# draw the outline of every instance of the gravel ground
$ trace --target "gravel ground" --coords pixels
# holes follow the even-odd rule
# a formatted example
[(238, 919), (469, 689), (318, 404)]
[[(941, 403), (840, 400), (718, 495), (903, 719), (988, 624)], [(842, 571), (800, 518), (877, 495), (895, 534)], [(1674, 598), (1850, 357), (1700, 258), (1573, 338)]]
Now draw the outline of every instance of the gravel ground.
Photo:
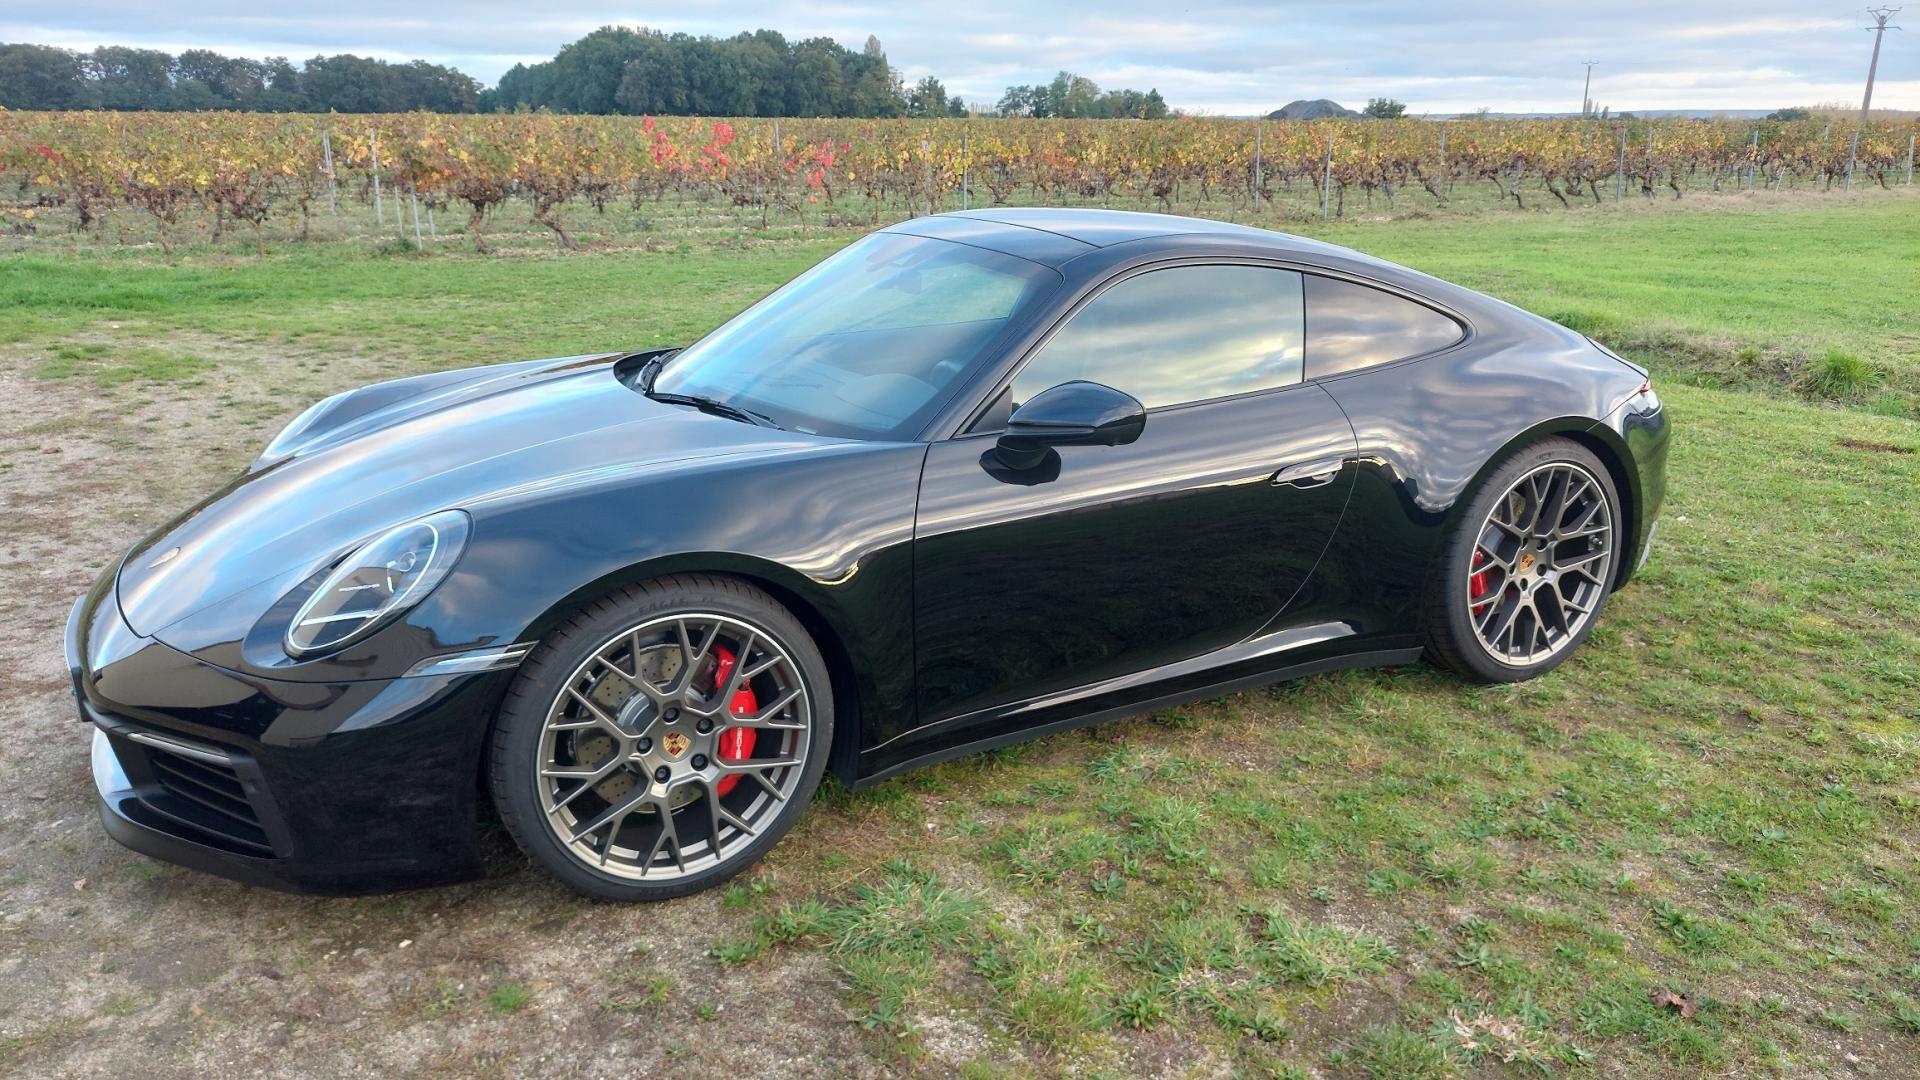
[[(0, 353), (0, 653), (11, 658), (0, 679), (0, 823), (0, 1071), (39, 1075), (370, 1074), (405, 1073), (647, 1075), (673, 1071), (786, 1076), (879, 1075), (897, 1068), (862, 1058), (862, 1029), (848, 1021), (834, 973), (819, 954), (794, 952), (743, 971), (720, 968), (706, 954), (716, 940), (742, 930), (743, 917), (722, 914), (716, 894), (642, 908), (590, 904), (545, 882), (496, 833), (492, 875), (472, 885), (368, 899), (305, 898), (251, 888), (157, 862), (118, 847), (99, 829), (88, 765), (88, 730), (74, 720), (60, 641), (69, 604), (119, 551), (232, 473), (305, 398), (259, 390), (286, 380), (258, 378), (101, 387), (88, 380), (38, 378), (33, 357)], [(980, 1040), (960, 1021), (942, 1022), (927, 1046), (966, 1057)], [(340, 386), (379, 377), (330, 364), (325, 379)], [(291, 377), (305, 358), (281, 352), (259, 362)]]

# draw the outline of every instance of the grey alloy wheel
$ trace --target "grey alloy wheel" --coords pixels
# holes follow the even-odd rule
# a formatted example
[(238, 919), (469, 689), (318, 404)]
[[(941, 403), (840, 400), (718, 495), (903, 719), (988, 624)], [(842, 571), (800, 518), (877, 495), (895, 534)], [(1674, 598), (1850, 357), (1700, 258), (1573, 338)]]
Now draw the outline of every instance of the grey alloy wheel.
[(752, 847), (801, 791), (814, 727), (814, 704), (798, 662), (771, 630), (740, 616), (695, 611), (657, 616), (615, 633), (580, 662), (552, 699), (537, 746), (539, 807), (552, 834), (575, 861), (602, 873), (649, 884), (673, 883), (720, 867)]
[(1557, 656), (1577, 640), (1607, 591), (1616, 543), (1613, 508), (1599, 479), (1581, 464), (1556, 460), (1536, 467), (1519, 477), (1493, 505), (1481, 523), (1465, 579), (1458, 584), (1465, 592), (1476, 641), (1495, 662), (1515, 667), (1534, 666)]

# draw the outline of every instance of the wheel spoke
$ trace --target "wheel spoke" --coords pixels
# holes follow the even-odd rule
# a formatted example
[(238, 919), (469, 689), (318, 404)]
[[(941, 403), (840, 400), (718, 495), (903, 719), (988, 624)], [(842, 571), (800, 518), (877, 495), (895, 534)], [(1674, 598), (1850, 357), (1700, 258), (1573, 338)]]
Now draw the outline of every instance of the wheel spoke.
[(580, 728), (601, 725), (618, 730), (614, 717), (604, 711), (601, 706), (569, 684), (566, 693), (592, 718), (590, 722), (580, 722), (558, 725), (548, 725), (555, 730), (565, 730), (569, 728)]
[(748, 663), (753, 648), (756, 643), (756, 635), (750, 632), (735, 652), (735, 661), (729, 675), (726, 685), (716, 696), (723, 705), (732, 701), (742, 685), (746, 683)]
[(804, 720), (781, 721), (777, 719), (781, 712), (804, 696), (804, 691), (797, 687), (790, 687), (770, 702), (759, 706), (753, 715), (730, 714), (726, 721), (729, 726), (779, 730), (803, 730), (807, 727)]
[[(662, 824), (662, 838), (671, 844), (671, 851), (678, 869), (684, 874), (687, 870), (683, 846), (680, 840), (673, 813), (664, 799), (657, 803)], [(647, 861), (652, 862), (651, 855)]]
[[(1567, 529), (1580, 527), (1590, 522), (1604, 502), (1591, 482), (1580, 477), (1580, 487), (1571, 492), (1565, 500), (1560, 517), (1555, 522), (1552, 536), (1563, 536)], [(1591, 501), (1582, 509), (1581, 500), (1591, 495)], [(1570, 523), (1567, 518), (1577, 514), (1578, 520)]]
[(1500, 507), (1496, 507), (1496, 516), (1489, 518), (1489, 524), (1519, 541), (1524, 541), (1528, 535), (1525, 529), (1515, 523), (1500, 520), (1497, 515)]
[(1543, 537), (1551, 535), (1559, 526), (1567, 504), (1568, 489), (1572, 476), (1553, 473), (1548, 476), (1547, 491), (1540, 513), (1536, 518), (1534, 528), (1535, 535)]
[(721, 760), (715, 763), (717, 770), (723, 774), (746, 774), (786, 767), (798, 766), (801, 762), (794, 758), (785, 756), (774, 758), (751, 758), (736, 762)]
[(587, 823), (574, 829), (570, 838), (571, 842), (577, 842), (594, 833), (611, 822), (615, 823), (614, 833), (618, 831), (618, 823), (635, 810), (648, 797), (646, 788), (637, 788), (635, 792), (623, 799), (611, 804)]
[(1607, 553), (1604, 548), (1600, 548), (1567, 558), (1554, 558), (1554, 566), (1562, 571), (1572, 570), (1585, 566), (1604, 557)]
[(1509, 573), (1513, 568), (1513, 557), (1501, 554), (1497, 546), (1484, 541), (1477, 546), (1476, 550), (1485, 556), (1488, 562), (1476, 568), (1470, 568), (1470, 573), (1490, 568), (1497, 568)]
[(1557, 591), (1549, 587), (1542, 587), (1532, 597), (1533, 607), (1544, 630), (1563, 632), (1567, 630), (1568, 621), (1561, 605), (1561, 597)]
[(626, 762), (625, 756), (616, 754), (601, 766), (549, 766), (541, 768), (541, 775), (548, 778), (565, 779), (580, 779), (595, 783)]
[(1529, 478), (1526, 504), (1530, 512), (1526, 528), (1529, 536), (1537, 534), (1542, 520), (1547, 489), (1551, 482), (1550, 476), (1543, 474), (1536, 474)]
[(1522, 606), (1522, 602), (1517, 594), (1511, 595), (1503, 592), (1495, 598), (1494, 607), (1483, 620), (1480, 627), (1481, 634), (1487, 641), (1496, 641), (1508, 627)]

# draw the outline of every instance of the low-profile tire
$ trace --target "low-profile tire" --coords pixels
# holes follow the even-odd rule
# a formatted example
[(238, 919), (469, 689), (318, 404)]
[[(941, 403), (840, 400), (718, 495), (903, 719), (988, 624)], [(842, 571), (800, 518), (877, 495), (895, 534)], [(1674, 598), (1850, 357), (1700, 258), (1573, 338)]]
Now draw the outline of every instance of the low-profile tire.
[(1587, 639), (1600, 617), (1613, 584), (1624, 526), (1618, 494), (1608, 470), (1590, 450), (1573, 440), (1554, 436), (1522, 447), (1500, 462), (1470, 496), (1443, 548), (1426, 597), (1427, 658), (1477, 682), (1514, 682), (1532, 678), (1560, 664)]
[(768, 594), (736, 579), (696, 574), (662, 578), (618, 590), (587, 605), (548, 634), (524, 661), (501, 706), (491, 737), (490, 787), (505, 827), (525, 853), (558, 880), (590, 896), (619, 901), (661, 900), (708, 889), (753, 864), (790, 828), (818, 786), (832, 742), (833, 706), (829, 674), (818, 647), (796, 617)]

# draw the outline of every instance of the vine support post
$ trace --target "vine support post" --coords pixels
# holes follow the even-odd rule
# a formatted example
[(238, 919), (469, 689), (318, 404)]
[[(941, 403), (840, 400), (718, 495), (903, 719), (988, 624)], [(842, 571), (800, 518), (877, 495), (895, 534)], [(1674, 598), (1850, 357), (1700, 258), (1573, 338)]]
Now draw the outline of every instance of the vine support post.
[(962, 136), (962, 165), (963, 169), (962, 184), (962, 192), (963, 210), (970, 209), (970, 131), (963, 129)]
[(416, 251), (425, 250), (422, 238), (419, 205), (416, 189), (411, 181), (409, 181), (409, 201), (411, 206), (412, 222)]
[(1906, 175), (1905, 182), (1910, 187), (1913, 183), (1916, 135), (1910, 132), (1909, 145), (1909, 152), (1907, 156)]
[(1331, 166), (1333, 151), (1333, 139), (1329, 135), (1323, 173), (1322, 198), (1322, 220), (1330, 218), (1330, 202)]
[(377, 138), (377, 130), (370, 132), (370, 143), (372, 170), (372, 184), (376, 213), (376, 225), (384, 222), (380, 178), (380, 168)]
[(1625, 165), (1625, 159), (1628, 136), (1627, 128), (1623, 125), (1620, 129), (1620, 133), (1616, 171), (1616, 203), (1622, 202), (1624, 193)]
[[(781, 133), (779, 119), (774, 119), (772, 133), (772, 149), (773, 183), (776, 199), (780, 183), (780, 169)], [(767, 199), (762, 195), (763, 225), (767, 222), (768, 205), (772, 200)]]
[(921, 140), (921, 147), (923, 159), (923, 181), (927, 203), (927, 213), (931, 215), (936, 213), (933, 168), (931, 154), (930, 139), (924, 136)]
[(1754, 190), (1755, 169), (1758, 155), (1758, 139), (1759, 133), (1756, 127), (1752, 133), (1748, 167), (1746, 181), (1746, 187), (1749, 193)]
[(766, 167), (765, 163), (756, 162), (754, 199), (762, 212), (762, 229), (768, 228), (769, 223), (769, 206), (765, 191), (765, 177)]
[(1253, 171), (1253, 188), (1251, 194), (1254, 210), (1258, 210), (1261, 190), (1263, 185), (1263, 125), (1261, 121), (1255, 120), (1255, 141)]
[(323, 166), (327, 181), (327, 186), (330, 212), (337, 217), (338, 211), (335, 173), (330, 141), (330, 131), (324, 127), (322, 132), (323, 152)]
[(1851, 137), (1848, 161), (1846, 170), (1844, 190), (1850, 192), (1853, 186), (1854, 170), (1860, 132), (1857, 127)]
[(1649, 198), (1652, 198), (1652, 186), (1654, 174), (1654, 123), (1648, 122), (1646, 130), (1647, 173), (1646, 190)]
[(1439, 180), (1444, 189), (1447, 184), (1447, 137), (1448, 131), (1446, 127), (1442, 126), (1439, 133)]

